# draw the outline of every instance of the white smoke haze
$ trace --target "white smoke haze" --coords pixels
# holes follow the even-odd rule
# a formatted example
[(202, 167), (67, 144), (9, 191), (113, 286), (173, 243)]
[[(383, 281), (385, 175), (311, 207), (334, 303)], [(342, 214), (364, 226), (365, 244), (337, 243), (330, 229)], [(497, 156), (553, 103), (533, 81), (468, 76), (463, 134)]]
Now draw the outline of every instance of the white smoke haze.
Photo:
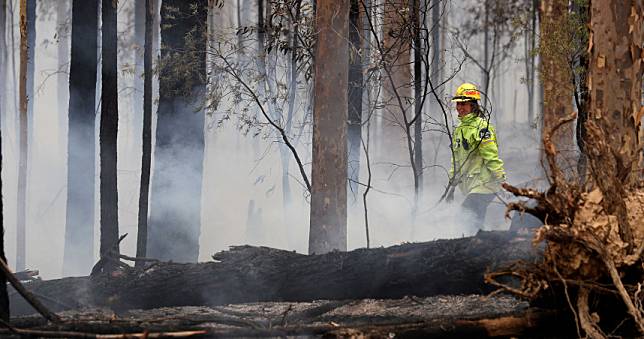
[[(308, 194), (299, 182), (301, 178), (294, 160), (289, 161), (290, 184), (293, 200), (292, 206), (284, 207), (282, 201), (282, 172), (278, 141), (274, 133), (266, 129), (257, 136), (241, 133), (235, 116), (219, 124), (229, 98), (223, 101), (217, 112), (205, 117), (205, 144), (199, 260), (210, 260), (211, 255), (232, 245), (248, 244), (267, 246), (307, 253), (309, 220)], [(67, 135), (60, 130), (61, 120), (66, 127), (68, 97), (57, 89), (55, 78), (49, 75), (58, 68), (57, 43), (44, 44), (45, 40), (53, 41), (56, 25), (56, 15), (40, 17), (37, 21), (35, 84), (33, 131), (30, 146), (27, 212), (27, 267), (39, 270), (44, 279), (61, 277), (65, 226), (67, 156), (66, 151)], [(436, 131), (424, 134), (425, 181), (423, 198), (415, 219), (413, 215), (413, 185), (410, 167), (401, 167), (392, 175), (392, 162), (402, 166), (408, 166), (405, 150), (392, 140), (382, 140), (376, 126), (383, 123), (375, 115), (371, 125), (372, 191), (367, 195), (371, 247), (472, 235), (471, 219), (459, 205), (463, 198), (457, 194), (453, 203), (434, 206), (444, 189), (448, 179), (443, 169), (430, 167), (434, 165), (449, 167), (449, 145), (446, 137), (440, 142)], [(527, 120), (527, 102), (522, 62), (513, 59), (506, 62), (493, 81), (492, 112), (497, 131), (501, 158), (505, 161), (508, 181), (514, 185), (541, 178), (538, 135)], [(120, 233), (130, 234), (121, 244), (121, 252), (130, 255), (135, 254), (141, 156), (141, 126), (137, 126), (142, 109), (132, 110), (143, 90), (136, 87), (133, 71), (120, 71), (119, 76), (119, 116), (118, 157), (119, 219)], [(3, 187), (6, 253), (11, 265), (15, 264), (17, 156), (17, 87), (18, 48), (14, 48), (16, 71), (12, 69), (9, 56), (6, 83), (7, 110), (2, 122), (3, 142)], [(348, 228), (348, 245), (350, 249), (365, 247), (366, 242), (361, 185), (357, 201), (349, 207)], [(132, 41), (134, 32), (131, 24), (134, 1), (120, 1), (119, 6), (119, 41)], [(443, 95), (448, 98), (461, 82), (480, 82), (480, 73), (469, 61), (455, 77), (445, 85)], [(485, 229), (507, 229), (509, 223), (503, 219), (503, 206), (497, 201), (488, 210)], [(297, 149), (310, 174), (310, 135), (306, 129)], [(301, 82), (296, 105), (296, 117), (301, 122), (308, 106), (306, 85)], [(231, 2), (226, 2), (221, 14), (226, 20), (210, 19), (220, 25), (236, 25), (236, 11)], [(139, 49), (123, 49), (119, 53), (119, 67), (123, 70), (131, 68)], [(454, 68), (460, 59), (455, 47), (447, 40), (446, 72)], [(255, 21), (253, 1), (240, 1), (249, 11), (242, 14), (242, 20)], [(17, 11), (17, 1), (13, 0), (14, 16), (13, 32), (16, 46), (19, 42)], [(95, 260), (98, 259), (98, 200), (95, 212)], [(361, 154), (360, 182), (367, 183), (366, 158)], [(460, 15), (457, 9), (449, 9), (450, 25), (458, 25)], [(249, 221), (248, 212), (251, 199), (254, 205), (254, 216)], [(279, 77), (286, 78), (283, 65), (275, 69)], [(38, 1), (38, 15), (44, 5), (54, 7), (47, 1)], [(158, 96), (156, 77), (155, 84), (154, 115)], [(522, 55), (521, 41), (513, 54)], [(224, 89), (236, 85), (231, 82), (219, 85)], [(183, 180), (188, 173), (177, 173), (177, 180)], [(439, 151), (435, 165), (433, 158), (439, 144)], [(449, 105), (449, 113), (453, 115), (454, 108)], [(482, 47), (472, 46), (473, 53)], [(59, 100), (65, 109), (60, 112)], [(6, 43), (11, 44), (9, 32)], [(179, 205), (182, 199), (173, 199)]]

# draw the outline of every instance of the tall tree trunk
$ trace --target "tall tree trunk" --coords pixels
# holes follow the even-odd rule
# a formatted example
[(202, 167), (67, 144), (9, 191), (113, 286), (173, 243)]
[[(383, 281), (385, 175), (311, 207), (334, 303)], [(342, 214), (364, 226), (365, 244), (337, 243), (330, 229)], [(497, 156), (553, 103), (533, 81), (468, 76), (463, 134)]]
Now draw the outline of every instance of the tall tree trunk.
[[(148, 246), (148, 256), (161, 259), (182, 262), (193, 262), (198, 259), (201, 212), (201, 191), (203, 171), (204, 139), (204, 126), (203, 101), (206, 83), (206, 48), (207, 0), (164, 0), (161, 9), (161, 58), (168, 63), (159, 73), (160, 87), (156, 134), (156, 145), (154, 153), (155, 166), (151, 181), (150, 212)], [(177, 69), (187, 68), (191, 70), (177, 77)]]
[(7, 7), (6, 0), (0, 0), (0, 125), (4, 125), (6, 116), (6, 109), (7, 105), (5, 100), (6, 96), (6, 80), (7, 60), (8, 52), (7, 54), (6, 31), (7, 24), (6, 19), (7, 19), (6, 14)]
[[(6, 17), (6, 0), (0, 0), (0, 48), (3, 48), (0, 52), (0, 83), (4, 84), (6, 54), (5, 49), (6, 43), (5, 39)], [(2, 158), (2, 133), (0, 128), (0, 259), (6, 263), (6, 259), (4, 243), (4, 224), (2, 178), (2, 168), (5, 166)], [(7, 290), (7, 280), (4, 274), (0, 274), (0, 319), (8, 322), (10, 317), (9, 297)], [(0, 86), (0, 117), (3, 117), (5, 114), (4, 108), (7, 106), (4, 101), (5, 100), (4, 91), (4, 85)], [(2, 119), (0, 118), (0, 126), (2, 125)]]
[(20, 54), (19, 95), (20, 104), (19, 109), (19, 146), (20, 150), (18, 174), (17, 215), (17, 227), (16, 270), (24, 270), (26, 263), (26, 209), (28, 144), (28, 108), (27, 85), (28, 59), (27, 0), (20, 0)]
[(316, 17), (318, 37), (315, 60), (315, 104), (313, 120), (313, 153), (309, 245), (309, 253), (321, 254), (334, 250), (346, 251), (347, 247), (347, 144), (346, 139), (348, 115), (347, 111), (348, 53), (349, 0), (324, 0), (318, 2)]
[(98, 0), (73, 0), (72, 9), (71, 52), (69, 82), (68, 156), (66, 224), (65, 231), (65, 242), (63, 262), (63, 275), (87, 275), (92, 266), (94, 257), (95, 181), (95, 138), (97, 65), (98, 29)]
[[(568, 50), (562, 47), (561, 41), (567, 40), (568, 12), (568, 0), (544, 0), (541, 4), (540, 12), (541, 24), (540, 30), (541, 36), (541, 66), (541, 77), (544, 87), (543, 134), (550, 132), (560, 119), (565, 117), (573, 111), (572, 102), (573, 90), (571, 72), (568, 60)], [(574, 149), (572, 124), (563, 125), (551, 138), (559, 153), (557, 155), (557, 163), (566, 173), (571, 174), (572, 157), (571, 156)]]
[(144, 92), (144, 54), (146, 15), (146, 0), (139, 0), (134, 2), (134, 29), (133, 44), (137, 47), (134, 50), (134, 76), (133, 80), (134, 90), (132, 104), (132, 123), (135, 128), (131, 128), (132, 134), (132, 138), (128, 137), (134, 147), (135, 141), (138, 137), (139, 126), (142, 126), (144, 115), (143, 111), (144, 107), (144, 97), (138, 93)]
[(525, 48), (524, 48), (526, 72), (526, 81), (525, 83), (527, 91), (528, 103), (528, 124), (530, 125), (534, 122), (534, 118), (535, 78), (536, 60), (534, 52), (535, 52), (537, 32), (536, 30), (537, 26), (538, 0), (532, 0), (530, 13), (531, 19), (531, 28), (527, 30), (524, 38)]
[(69, 63), (70, 53), (68, 36), (66, 31), (67, 25), (67, 21), (70, 15), (70, 0), (57, 0), (56, 23), (56, 27), (58, 39), (57, 52), (57, 74), (56, 78), (57, 84), (56, 93), (57, 97), (58, 119), (58, 140), (60, 144), (61, 155), (65, 153), (67, 147), (63, 142), (67, 129), (65, 115), (67, 113), (69, 89), (68, 83), (69, 79)]
[(614, 170), (614, 175), (605, 175), (605, 173), (594, 173), (596, 184), (604, 194), (603, 207), (610, 214), (616, 215), (619, 221), (621, 239), (632, 249), (634, 244), (631, 227), (623, 197), (626, 193), (622, 187), (637, 184), (644, 172), (638, 165), (642, 143), (639, 135), (644, 108), (642, 108), (642, 77), (644, 73), (644, 66), (642, 61), (644, 34), (644, 0), (626, 0), (617, 2), (592, 1), (591, 6), (591, 18), (590, 65), (588, 84), (591, 98), (589, 120), (599, 126), (605, 135), (610, 150), (610, 154), (601, 154), (604, 165), (596, 168), (591, 161), (590, 167), (592, 172), (610, 165)]
[(642, 55), (644, 36), (643, 18), (644, 4), (642, 0), (626, 0), (617, 2), (592, 1), (591, 6), (591, 31), (593, 32), (591, 44), (589, 85), (591, 101), (589, 114), (606, 132), (611, 149), (622, 158), (625, 173), (619, 173), (624, 175), (625, 180), (632, 181), (638, 180), (638, 145), (640, 141), (638, 134), (642, 116), (642, 77), (644, 70)]
[[(577, 162), (577, 172), (580, 184), (584, 184), (586, 180), (587, 168), (587, 158), (586, 141), (587, 137), (586, 122), (589, 116), (590, 94), (588, 86), (589, 56), (587, 52), (588, 40), (588, 34), (578, 34), (578, 37), (573, 41), (574, 45), (578, 52), (573, 61), (573, 75), (575, 82), (575, 99), (578, 114), (576, 125), (576, 140), (579, 151), (579, 156)], [(578, 19), (577, 25), (583, 25), (583, 27), (588, 27), (590, 19), (590, 6), (589, 2), (584, 3), (574, 2), (571, 5), (572, 12)]]
[[(386, 162), (401, 164), (406, 163), (415, 168), (415, 164), (410, 164), (408, 141), (411, 136), (407, 134), (408, 129), (405, 123), (411, 107), (407, 104), (412, 102), (413, 96), (411, 91), (410, 42), (407, 26), (405, 26), (409, 16), (399, 9), (408, 7), (410, 0), (384, 0), (382, 6), (384, 13), (382, 14), (383, 26), (382, 38), (383, 50), (387, 52), (383, 57), (391, 75), (391, 80), (387, 74), (383, 74), (383, 86), (382, 95), (383, 107), (381, 127), (382, 131), (379, 136), (374, 138), (382, 144), (378, 147)], [(414, 180), (415, 172), (412, 177)]]
[[(101, 258), (113, 256), (110, 251), (118, 251), (118, 200), (117, 177), (117, 142), (118, 120), (117, 73), (117, 13), (116, 2), (112, 0), (102, 0), (102, 78), (100, 140), (100, 248)], [(107, 261), (106, 267), (108, 271), (116, 267), (112, 261)]]
[(426, 0), (412, 0), (412, 32), (413, 36), (412, 39), (414, 80), (414, 115), (412, 119), (414, 122), (414, 155), (413, 160), (415, 164), (414, 193), (415, 201), (414, 214), (417, 212), (422, 195), (423, 179), (422, 133), (422, 112), (423, 104), (422, 73), (421, 48), (422, 50), (421, 37), (420, 1)]
[[(155, 11), (154, 0), (145, 0), (145, 32), (144, 55), (144, 89), (143, 112), (142, 154), (142, 160), (140, 190), (138, 220), (137, 245), (137, 257), (145, 257), (147, 253), (148, 215), (149, 188), (150, 182), (151, 157), (152, 137), (151, 139), (152, 117), (152, 53), (153, 33), (152, 29)], [(138, 265), (143, 262), (137, 262)]]
[(348, 103), (348, 154), (349, 186), (351, 193), (351, 203), (354, 204), (357, 200), (359, 192), (358, 185), (360, 170), (360, 164), (362, 133), (362, 107), (363, 87), (362, 60), (361, 56), (362, 44), (360, 33), (362, 26), (360, 15), (362, 6), (360, 0), (351, 0), (349, 19), (349, 39), (350, 43), (349, 54)]
[(27, 0), (27, 49), (28, 53), (27, 60), (27, 97), (28, 99), (27, 104), (28, 114), (27, 112), (28, 120), (28, 143), (31, 144), (31, 140), (33, 133), (32, 129), (33, 127), (33, 106), (35, 96), (34, 87), (35, 58), (36, 18), (36, 0)]

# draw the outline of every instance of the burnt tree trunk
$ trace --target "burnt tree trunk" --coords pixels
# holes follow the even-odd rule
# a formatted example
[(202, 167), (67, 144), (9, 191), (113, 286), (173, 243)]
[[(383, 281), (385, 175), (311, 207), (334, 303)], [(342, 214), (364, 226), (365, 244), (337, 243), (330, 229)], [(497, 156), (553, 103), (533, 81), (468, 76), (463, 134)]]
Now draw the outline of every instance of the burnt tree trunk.
[(349, 32), (349, 40), (351, 45), (349, 49), (348, 107), (348, 126), (347, 130), (348, 146), (348, 166), (349, 186), (352, 199), (352, 204), (356, 202), (359, 194), (359, 188), (360, 160), (362, 144), (362, 109), (363, 87), (362, 60), (361, 56), (362, 42), (360, 35), (362, 24), (360, 16), (361, 12), (361, 5), (360, 0), (351, 0)]
[[(4, 247), (4, 231), (5, 229), (4, 224), (2, 178), (2, 171), (4, 164), (2, 157), (2, 133), (0, 127), (0, 259), (6, 263), (6, 259)], [(0, 274), (0, 319), (8, 321), (10, 317), (9, 299), (7, 289), (7, 280), (4, 274)], [(3, 34), (6, 21), (5, 11), (6, 7), (5, 0), (2, 0), (0, 4), (0, 24), (3, 29), (0, 30)], [(0, 118), (6, 113), (1, 109), (7, 106), (2, 102), (0, 102)], [(4, 67), (4, 57), (0, 57), (0, 67)], [(4, 96), (0, 96), (0, 100), (4, 100)], [(0, 52), (0, 53), (4, 53), (4, 51)]]
[(153, 33), (152, 29), (155, 9), (154, 0), (145, 0), (145, 32), (144, 55), (144, 86), (142, 144), (142, 161), (139, 202), (138, 221), (137, 244), (137, 257), (146, 257), (147, 253), (148, 217), (149, 187), (150, 183), (151, 155), (152, 140), (151, 136), (152, 122), (152, 53)]
[[(209, 306), (262, 301), (308, 301), (324, 299), (336, 300), (370, 298), (400, 298), (408, 295), (427, 296), (450, 294), (478, 294), (492, 291), (492, 287), (484, 283), (483, 273), (516, 260), (535, 261), (540, 255), (528, 238), (516, 238), (509, 232), (480, 232), (474, 237), (400, 245), (387, 248), (360, 249), (349, 252), (334, 252), (321, 255), (304, 255), (288, 251), (259, 247), (242, 246), (214, 255), (215, 262), (193, 264), (159, 263), (145, 269), (128, 269), (117, 275), (102, 274), (91, 278), (84, 277), (32, 282), (26, 285), (51, 309), (56, 310), (93, 306), (107, 306), (116, 309), (152, 308), (170, 306), (201, 305)], [(13, 300), (15, 314), (30, 313), (29, 308), (17, 296)]]
[(164, 260), (171, 260), (181, 262), (196, 262), (199, 252), (199, 245), (204, 144), (204, 122), (203, 103), (206, 81), (206, 42), (207, 0), (163, 0), (161, 10), (161, 57), (164, 62), (159, 74), (159, 103), (157, 116), (156, 145), (154, 152), (155, 166), (151, 181), (150, 210), (148, 245), (148, 256)]
[(95, 184), (95, 122), (96, 118), (95, 105), (97, 74), (98, 0), (74, 0), (72, 6), (71, 56), (69, 80), (68, 137), (67, 151), (68, 155), (67, 193), (65, 239), (63, 262), (63, 276), (88, 274), (93, 263)]
[(8, 55), (7, 50), (6, 36), (7, 26), (7, 18), (6, 14), (7, 6), (6, 0), (0, 0), (0, 125), (3, 125), (5, 123), (6, 113), (6, 106), (7, 108), (6, 99), (6, 85), (7, 77), (6, 79), (7, 59)]
[[(117, 14), (116, 3), (112, 0), (102, 0), (102, 84), (101, 107), (100, 142), (100, 254), (101, 258), (111, 256), (110, 251), (114, 250), (118, 252), (118, 201), (117, 178), (117, 142), (118, 120), (117, 73)], [(109, 271), (115, 267), (112, 261), (107, 261), (105, 268)]]
[(412, 14), (410, 18), (412, 22), (412, 41), (414, 78), (414, 114), (410, 122), (413, 122), (414, 128), (413, 160), (415, 169), (414, 178), (414, 193), (415, 200), (414, 213), (416, 213), (419, 207), (418, 205), (422, 199), (423, 179), (423, 163), (422, 140), (422, 108), (424, 102), (423, 98), (422, 77), (422, 63), (421, 48), (422, 50), (421, 36), (422, 32), (421, 27), (421, 9), (420, 0), (412, 0)]
[(328, 0), (318, 3), (316, 17), (317, 27), (319, 32), (315, 61), (315, 103), (313, 119), (312, 174), (309, 245), (309, 253), (325, 253), (335, 250), (346, 251), (347, 245), (347, 128), (348, 50), (349, 0), (332, 1)]

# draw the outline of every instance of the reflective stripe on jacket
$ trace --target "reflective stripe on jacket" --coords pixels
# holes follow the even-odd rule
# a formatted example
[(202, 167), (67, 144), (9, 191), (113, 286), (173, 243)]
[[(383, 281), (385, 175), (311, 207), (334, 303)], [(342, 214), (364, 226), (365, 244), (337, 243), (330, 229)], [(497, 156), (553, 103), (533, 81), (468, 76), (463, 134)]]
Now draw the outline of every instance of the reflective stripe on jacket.
[(494, 193), (501, 190), (500, 182), (505, 181), (505, 172), (502, 161), (498, 155), (498, 148), (495, 130), (494, 126), (487, 120), (478, 116), (474, 112), (460, 118), (460, 122), (454, 131), (452, 147), (454, 154), (450, 176), (463, 194), (478, 193)]

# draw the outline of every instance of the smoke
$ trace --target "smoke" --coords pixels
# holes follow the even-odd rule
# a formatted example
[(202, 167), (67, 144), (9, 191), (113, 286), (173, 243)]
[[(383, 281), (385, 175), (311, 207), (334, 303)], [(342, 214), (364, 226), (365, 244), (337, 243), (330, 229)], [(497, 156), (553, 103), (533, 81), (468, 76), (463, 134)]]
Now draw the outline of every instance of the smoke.
[[(293, 199), (291, 206), (282, 206), (282, 172), (278, 141), (274, 134), (264, 131), (257, 135), (241, 133), (234, 115), (220, 125), (226, 106), (225, 100), (217, 113), (206, 117), (204, 167), (201, 204), (201, 220), (199, 260), (209, 260), (211, 255), (232, 245), (247, 244), (275, 247), (307, 253), (310, 203), (294, 160), (289, 163), (290, 181)], [(37, 20), (34, 115), (28, 183), (27, 250), (27, 267), (41, 270), (41, 276), (47, 279), (61, 277), (64, 239), (67, 177), (66, 135), (59, 128), (67, 124), (67, 98), (65, 92), (57, 92), (55, 80), (50, 80), (50, 71), (58, 70), (57, 45), (43, 46), (43, 40), (52, 38), (57, 19), (53, 15)], [(472, 216), (467, 215), (459, 205), (464, 197), (457, 195), (454, 203), (434, 206), (447, 183), (447, 174), (433, 165), (449, 166), (449, 146), (446, 138), (428, 137), (436, 132), (429, 132), (424, 144), (425, 174), (424, 195), (414, 217), (413, 189), (411, 171), (406, 166), (394, 170), (392, 163), (405, 166), (405, 153), (396, 140), (384, 139), (375, 120), (372, 125), (370, 146), (373, 172), (372, 189), (368, 196), (369, 233), (372, 247), (393, 245), (398, 243), (467, 236), (476, 232), (470, 228)], [(523, 64), (508, 61), (506, 71), (499, 74), (492, 111), (497, 130), (501, 157), (505, 162), (509, 183), (523, 183), (542, 177), (538, 160), (540, 146), (537, 132), (530, 128), (525, 107), (527, 100), (521, 82)], [(120, 234), (130, 233), (121, 244), (121, 252), (130, 255), (135, 254), (141, 148), (140, 126), (136, 125), (138, 110), (133, 110), (133, 102), (143, 91), (135, 85), (136, 74), (126, 71), (119, 73), (119, 114), (118, 169)], [(11, 99), (17, 95), (16, 89), (6, 86), (6, 122), (3, 126), (3, 171), (6, 233), (5, 244), (10, 264), (15, 260), (15, 228), (17, 161), (16, 124), (17, 110)], [(348, 229), (348, 244), (350, 249), (366, 247), (366, 239), (361, 186), (357, 201), (349, 208)], [(479, 74), (471, 64), (465, 64), (461, 72), (444, 87), (446, 97), (463, 81), (477, 82)], [(508, 224), (501, 215), (504, 207), (498, 200), (489, 207), (485, 229), (506, 229)], [(125, 41), (129, 41), (134, 30), (128, 29), (130, 17), (122, 15), (134, 2), (120, 2), (118, 6), (125, 6), (119, 13), (119, 31)], [(305, 130), (297, 149), (310, 172), (310, 134)], [(119, 68), (125, 70), (134, 63), (134, 49), (119, 53)], [(304, 116), (308, 105), (306, 88), (298, 90), (297, 115)], [(360, 181), (366, 183), (366, 157), (361, 154)], [(449, 70), (457, 64), (458, 55), (449, 55), (444, 69)], [(185, 171), (175, 172), (174, 178), (179, 182), (189, 176)], [(98, 239), (98, 208), (94, 228), (94, 240)], [(12, 67), (8, 66), (6, 83), (12, 83)], [(181, 205), (181, 197), (170, 197), (173, 204)], [(284, 75), (284, 65), (278, 65), (277, 74)], [(64, 103), (64, 111), (56, 110), (59, 101)], [(223, 83), (220, 88), (229, 89), (234, 83)], [(14, 20), (14, 35), (18, 36), (17, 20)], [(98, 243), (92, 261), (98, 260)], [(235, 18), (233, 11), (224, 13)], [(89, 272), (88, 267), (78, 268)]]

